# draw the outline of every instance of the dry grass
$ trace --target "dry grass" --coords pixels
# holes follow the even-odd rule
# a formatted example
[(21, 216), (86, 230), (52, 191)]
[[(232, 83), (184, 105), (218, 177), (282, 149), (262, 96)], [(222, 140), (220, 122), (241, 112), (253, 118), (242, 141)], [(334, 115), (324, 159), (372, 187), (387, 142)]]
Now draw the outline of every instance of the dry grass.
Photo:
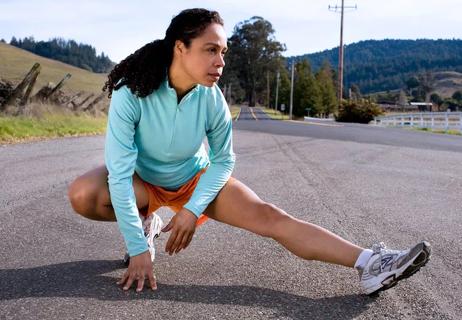
[(239, 114), (241, 109), (241, 107), (236, 105), (235, 105), (233, 105), (230, 107), (232, 118), (234, 121)]
[(3, 79), (11, 81), (15, 84), (20, 82), (31, 68), (35, 62), (41, 63), (41, 70), (34, 88), (33, 94), (49, 82), (58, 83), (68, 72), (73, 76), (65, 82), (63, 89), (64, 91), (68, 90), (72, 92), (82, 91), (96, 93), (100, 93), (106, 79), (106, 75), (91, 72), (55, 60), (44, 58), (29, 52), (4, 43), (0, 43), (0, 75)]
[(439, 129), (421, 128), (412, 128), (412, 130), (424, 131), (425, 132), (441, 134), (458, 135), (462, 136), (462, 132), (458, 130), (449, 130)]
[[(267, 115), (273, 119), (280, 120), (287, 120), (289, 119), (289, 115), (286, 115), (280, 112), (273, 109), (264, 107), (260, 107)], [(294, 120), (300, 120), (295, 118), (294, 116)], [(300, 119), (303, 120), (303, 117)]]

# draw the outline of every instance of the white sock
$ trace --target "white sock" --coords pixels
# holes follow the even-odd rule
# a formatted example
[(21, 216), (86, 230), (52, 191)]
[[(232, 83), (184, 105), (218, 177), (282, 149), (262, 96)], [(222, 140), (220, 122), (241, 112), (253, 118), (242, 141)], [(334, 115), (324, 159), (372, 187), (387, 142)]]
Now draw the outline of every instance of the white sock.
[(373, 254), (373, 251), (369, 249), (364, 249), (359, 256), (354, 266), (355, 269), (364, 269), (368, 261)]

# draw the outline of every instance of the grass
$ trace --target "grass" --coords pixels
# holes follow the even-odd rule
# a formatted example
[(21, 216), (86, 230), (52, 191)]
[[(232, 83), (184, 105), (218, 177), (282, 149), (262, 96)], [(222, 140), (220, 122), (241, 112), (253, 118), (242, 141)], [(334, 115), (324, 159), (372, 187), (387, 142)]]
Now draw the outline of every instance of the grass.
[(232, 119), (235, 120), (239, 114), (241, 109), (241, 107), (236, 105), (233, 105), (230, 107), (231, 111)]
[(260, 107), (267, 115), (273, 119), (280, 120), (289, 120), (289, 115), (286, 115), (280, 112), (273, 109), (264, 107)]
[(449, 130), (435, 129), (433, 130), (429, 128), (411, 128), (414, 130), (423, 131), (433, 133), (443, 134), (458, 135), (462, 136), (462, 132), (461, 132), (457, 130)]
[(49, 82), (56, 84), (69, 72), (72, 76), (65, 83), (63, 87), (63, 91), (70, 90), (74, 92), (83, 91), (90, 93), (100, 93), (106, 79), (106, 74), (101, 74), (95, 73), (82, 69), (54, 60), (42, 57), (29, 52), (4, 43), (0, 43), (0, 72), (1, 78), (12, 81), (15, 86), (20, 82), (31, 68), (36, 62), (40, 63), (41, 67), (32, 95)]
[[(78, 136), (104, 134), (106, 130), (107, 120), (107, 116), (99, 116), (97, 117), (84, 114), (79, 115), (75, 115), (71, 113), (58, 113), (51, 106), (42, 106), (54, 111), (48, 112), (38, 111), (36, 115), (22, 116), (16, 116), (0, 115), (0, 144), (9, 144), (21, 142), (41, 140), (49, 138), (72, 136)], [(238, 106), (231, 106), (231, 112), (234, 120), (242, 109)]]
[(86, 115), (52, 114), (46, 114), (39, 118), (20, 116), (19, 117), (7, 116), (0, 116), (0, 143), (4, 144), (15, 143), (24, 141), (39, 140), (46, 138), (62, 137), (69, 136), (101, 134), (105, 132), (107, 120), (107, 117), (94, 117)]

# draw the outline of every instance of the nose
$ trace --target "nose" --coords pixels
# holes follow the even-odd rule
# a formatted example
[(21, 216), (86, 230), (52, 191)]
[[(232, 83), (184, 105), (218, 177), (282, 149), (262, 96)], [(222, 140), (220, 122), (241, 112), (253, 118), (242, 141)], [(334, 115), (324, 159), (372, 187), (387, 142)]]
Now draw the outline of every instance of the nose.
[(215, 62), (215, 66), (221, 68), (223, 68), (225, 65), (225, 63), (223, 55), (219, 54), (217, 55), (218, 57)]

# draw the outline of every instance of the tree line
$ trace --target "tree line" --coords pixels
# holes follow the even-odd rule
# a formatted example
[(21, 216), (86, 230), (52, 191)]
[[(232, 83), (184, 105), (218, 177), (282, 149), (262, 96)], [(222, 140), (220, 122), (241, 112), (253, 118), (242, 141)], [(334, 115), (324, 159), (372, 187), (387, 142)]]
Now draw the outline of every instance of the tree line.
[(97, 73), (105, 73), (111, 70), (115, 64), (103, 52), (98, 56), (95, 48), (86, 44), (78, 43), (73, 40), (67, 40), (60, 38), (54, 38), (48, 41), (37, 41), (32, 37), (26, 37), (23, 39), (12, 37), (10, 45), (23, 49), (41, 56), (56, 60)]
[[(286, 46), (275, 38), (275, 31), (270, 22), (261, 17), (255, 16), (236, 25), (228, 42), (229, 49), (225, 59), (226, 65), (224, 74), (219, 84), (229, 101), (236, 103), (247, 103), (251, 106), (261, 104), (274, 108), (277, 100), (279, 110), (283, 104), (288, 109), (290, 101), (290, 90), (291, 66), (293, 61), (295, 67), (294, 78), (293, 115), (298, 116), (308, 115), (317, 116), (326, 116), (335, 112), (338, 104), (336, 93), (336, 72), (332, 66), (338, 63), (338, 48), (313, 54), (287, 58), (283, 56)], [(462, 40), (367, 40), (346, 46), (345, 57), (345, 90), (343, 97), (361, 98), (361, 94), (405, 88), (409, 100), (419, 101), (430, 100), (441, 103), (440, 98), (434, 95), (429, 99), (429, 88), (423, 78), (419, 78), (419, 86), (412, 87), (412, 79), (429, 71), (442, 70), (453, 70), (462, 72)], [(57, 38), (48, 41), (34, 41), (33, 37), (19, 39), (13, 38), (9, 44), (95, 72), (108, 72), (115, 64), (103, 53), (97, 57), (94, 47), (69, 40)], [(400, 100), (397, 96), (391, 100)]]
[[(453, 71), (462, 72), (462, 39), (444, 40), (440, 39), (436, 40), (425, 39), (411, 40), (403, 40), (387, 39), (385, 40), (370, 40), (362, 41), (345, 46), (345, 63), (344, 78), (345, 88), (349, 88), (353, 85), (357, 85), (363, 93), (369, 93), (404, 88), (409, 78), (427, 71)], [(292, 58), (297, 61), (307, 59), (311, 61), (314, 69), (318, 69), (326, 59), (333, 65), (338, 65), (338, 48)]]
[[(220, 85), (223, 89), (228, 99), (236, 103), (248, 102), (249, 106), (254, 106), (258, 103), (274, 108), (276, 101), (276, 88), (278, 88), (278, 110), (283, 103), (288, 109), (290, 101), (290, 71), (287, 67), (287, 59), (281, 55), (286, 49), (285, 45), (276, 40), (274, 34), (275, 32), (270, 22), (261, 17), (255, 16), (236, 25), (228, 42), (229, 50), (225, 58), (226, 66)], [(301, 60), (295, 64), (294, 79), (293, 114), (297, 116), (309, 115), (327, 115), (334, 112), (337, 105), (335, 82), (335, 72), (327, 61), (314, 73), (308, 60)]]

